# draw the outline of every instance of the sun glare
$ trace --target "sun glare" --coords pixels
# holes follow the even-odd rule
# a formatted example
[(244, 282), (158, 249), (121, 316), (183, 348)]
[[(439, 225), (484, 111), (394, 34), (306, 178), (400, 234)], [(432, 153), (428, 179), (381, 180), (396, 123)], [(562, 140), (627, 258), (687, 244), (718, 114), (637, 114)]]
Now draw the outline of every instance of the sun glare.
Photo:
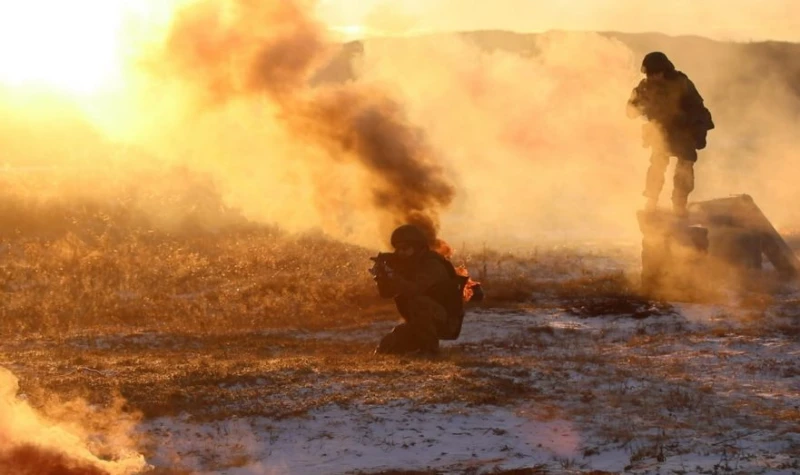
[(137, 10), (146, 0), (26, 0), (0, 3), (0, 85), (41, 88), (77, 95), (90, 95), (112, 87), (120, 78), (123, 68), (122, 43), (126, 17)]
[(334, 34), (344, 41), (351, 41), (364, 38), (367, 32), (365, 27), (362, 25), (344, 25), (340, 26), (333, 26), (329, 28)]

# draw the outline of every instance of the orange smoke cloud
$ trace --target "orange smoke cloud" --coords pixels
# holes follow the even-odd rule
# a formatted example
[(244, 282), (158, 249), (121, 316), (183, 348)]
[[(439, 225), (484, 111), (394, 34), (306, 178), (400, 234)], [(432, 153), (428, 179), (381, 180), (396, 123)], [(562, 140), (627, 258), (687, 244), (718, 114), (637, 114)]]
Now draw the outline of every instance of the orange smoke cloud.
[(418, 224), (434, 235), (438, 226), (440, 211), (452, 202), (454, 191), (424, 133), (411, 124), (403, 107), (381, 88), (354, 82), (314, 87), (308, 85), (309, 76), (329, 55), (322, 28), (309, 14), (310, 5), (297, 1), (274, 0), (268, 1), (231, 0), (226, 2), (204, 1), (190, 5), (176, 15), (158, 60), (158, 71), (185, 82), (204, 107), (213, 107), (251, 96), (263, 95), (275, 103), (280, 118), (298, 141), (315, 144), (333, 161), (358, 163), (366, 173), (361, 181), (351, 185), (369, 190), (372, 205), (384, 214), (387, 226), (407, 222)]
[(5, 452), (0, 453), (0, 472), (21, 475), (53, 474), (64, 475), (108, 475), (108, 472), (89, 463), (72, 459), (61, 453), (33, 445), (23, 445), (11, 449)]
[[(128, 475), (141, 472), (149, 467), (142, 456), (132, 448), (134, 444), (128, 435), (133, 428), (134, 421), (116, 406), (103, 411), (93, 410), (76, 403), (49, 408), (55, 412), (67, 412), (71, 416), (69, 421), (58, 421), (45, 417), (18, 396), (18, 379), (9, 371), (0, 366), (0, 473), (33, 474), (93, 475), (97, 474)], [(113, 454), (113, 460), (101, 459), (94, 454), (99, 452)], [(100, 433), (83, 426), (96, 425)]]

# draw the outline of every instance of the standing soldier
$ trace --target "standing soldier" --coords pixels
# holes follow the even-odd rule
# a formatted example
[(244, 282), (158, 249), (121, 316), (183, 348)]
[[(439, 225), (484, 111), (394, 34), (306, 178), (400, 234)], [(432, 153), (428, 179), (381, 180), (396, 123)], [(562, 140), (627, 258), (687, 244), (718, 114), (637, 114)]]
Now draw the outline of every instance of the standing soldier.
[(651, 52), (644, 57), (641, 70), (646, 76), (634, 89), (628, 103), (627, 112), (629, 118), (645, 117), (648, 121), (643, 127), (643, 146), (652, 149), (644, 196), (648, 199), (646, 209), (655, 210), (665, 179), (664, 175), (671, 156), (677, 157), (672, 198), (674, 214), (685, 218), (688, 196), (694, 188), (694, 164), (698, 158), (697, 151), (706, 147), (706, 133), (714, 128), (712, 117), (703, 100), (691, 80), (674, 66), (663, 52)]

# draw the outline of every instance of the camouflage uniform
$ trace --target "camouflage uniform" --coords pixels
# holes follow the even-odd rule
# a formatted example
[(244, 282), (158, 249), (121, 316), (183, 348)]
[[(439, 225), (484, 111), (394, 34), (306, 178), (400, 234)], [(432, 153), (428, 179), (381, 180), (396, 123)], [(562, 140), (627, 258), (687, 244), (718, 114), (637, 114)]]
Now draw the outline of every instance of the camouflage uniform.
[(404, 321), (382, 339), (376, 353), (406, 353), (418, 351), (424, 353), (437, 353), (440, 339), (449, 337), (454, 331), (453, 326), (457, 324), (459, 332), (463, 312), (462, 289), (457, 285), (458, 279), (451, 265), (446, 259), (437, 253), (424, 247), (415, 255), (396, 264), (395, 272), (387, 284), (392, 289), (388, 294), (393, 295), (396, 307)]
[(677, 71), (664, 54), (656, 52), (648, 54), (643, 61), (642, 70), (648, 77), (642, 80), (633, 91), (628, 102), (628, 115), (632, 118), (643, 116), (649, 121), (643, 127), (643, 145), (652, 149), (644, 194), (649, 200), (649, 206), (654, 207), (665, 182), (664, 175), (671, 156), (677, 157), (672, 198), (674, 209), (681, 214), (685, 213), (688, 196), (694, 189), (694, 164), (698, 159), (697, 150), (705, 148), (707, 131), (715, 128), (711, 116), (694, 84), (684, 73)]

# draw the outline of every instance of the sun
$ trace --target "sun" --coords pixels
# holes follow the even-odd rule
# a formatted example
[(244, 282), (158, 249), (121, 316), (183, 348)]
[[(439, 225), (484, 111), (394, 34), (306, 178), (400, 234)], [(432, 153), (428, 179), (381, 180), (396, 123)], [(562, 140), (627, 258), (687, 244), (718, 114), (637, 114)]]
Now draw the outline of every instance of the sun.
[(40, 88), (78, 95), (90, 95), (111, 87), (119, 80), (124, 66), (123, 43), (126, 20), (144, 6), (149, 0), (25, 0), (19, 1), (0, 2), (0, 84), (7, 86), (18, 86)]

